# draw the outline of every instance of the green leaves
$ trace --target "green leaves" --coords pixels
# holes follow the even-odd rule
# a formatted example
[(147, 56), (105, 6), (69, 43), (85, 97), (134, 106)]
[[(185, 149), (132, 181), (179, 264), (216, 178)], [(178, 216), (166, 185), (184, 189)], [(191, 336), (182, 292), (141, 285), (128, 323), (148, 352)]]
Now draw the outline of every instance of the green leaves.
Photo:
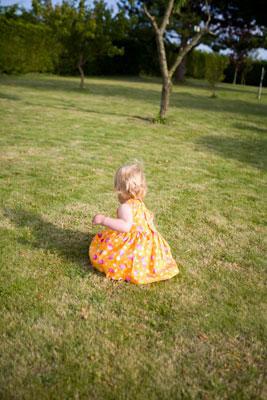
[(173, 10), (174, 13), (179, 13), (182, 7), (186, 6), (186, 5), (188, 2), (188, 0), (179, 0), (175, 2)]
[(212, 89), (212, 96), (215, 97), (215, 86), (216, 84), (224, 79), (224, 74), (223, 74), (225, 69), (229, 63), (229, 59), (226, 57), (215, 53), (211, 53), (206, 55), (205, 76), (206, 80), (208, 81)]
[(0, 34), (1, 38), (0, 45), (0, 71), (7, 73), (16, 73), (39, 72), (53, 71), (58, 59), (60, 48), (58, 43), (52, 33), (51, 29), (41, 23), (37, 25), (28, 22), (15, 19), (7, 18), (4, 15), (0, 17)]

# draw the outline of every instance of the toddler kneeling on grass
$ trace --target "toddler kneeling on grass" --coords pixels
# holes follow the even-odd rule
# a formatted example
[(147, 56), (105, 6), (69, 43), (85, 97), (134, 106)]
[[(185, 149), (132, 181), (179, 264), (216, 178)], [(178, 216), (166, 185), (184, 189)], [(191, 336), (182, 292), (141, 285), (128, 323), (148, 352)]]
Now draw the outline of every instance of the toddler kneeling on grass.
[(98, 270), (105, 273), (107, 277), (116, 280), (123, 280), (131, 282), (135, 284), (146, 284), (158, 281), (169, 279), (180, 272), (175, 261), (172, 256), (170, 248), (168, 244), (155, 227), (153, 220), (153, 215), (146, 207), (143, 201), (147, 189), (145, 177), (142, 167), (139, 163), (133, 163), (119, 168), (115, 175), (114, 186), (118, 195), (118, 199), (120, 204), (117, 211), (117, 218), (113, 218), (100, 214), (95, 215), (92, 222), (95, 225), (101, 225), (107, 228), (96, 235), (92, 241), (89, 250), (89, 254), (92, 265)]

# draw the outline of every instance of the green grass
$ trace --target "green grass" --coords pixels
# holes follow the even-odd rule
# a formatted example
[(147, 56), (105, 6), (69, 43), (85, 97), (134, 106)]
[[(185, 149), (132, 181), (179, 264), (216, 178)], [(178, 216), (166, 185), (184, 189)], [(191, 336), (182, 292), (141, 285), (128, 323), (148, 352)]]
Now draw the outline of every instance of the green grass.
[[(27, 75), (20, 77), (4, 77), (0, 78), (1, 156), (1, 263), (0, 286), (1, 295), (0, 394), (1, 399), (150, 399), (264, 399), (266, 395), (264, 384), (264, 368), (266, 340), (266, 276), (264, 258), (266, 158), (267, 100), (265, 91), (260, 103), (256, 98), (256, 88), (221, 84), (218, 90), (218, 98), (211, 100), (209, 91), (203, 82), (191, 81), (182, 86), (174, 86), (167, 125), (151, 124), (159, 109), (160, 83), (155, 79), (88, 79), (84, 91), (78, 90), (78, 78), (61, 78), (50, 76)], [(109, 281), (90, 267), (87, 254), (88, 243), (97, 230), (91, 226), (91, 218), (95, 212), (115, 213), (116, 199), (112, 190), (114, 172), (122, 163), (135, 158), (144, 161), (149, 188), (146, 203), (155, 213), (158, 229), (170, 243), (174, 257), (181, 266), (181, 274), (171, 280), (144, 286)]]

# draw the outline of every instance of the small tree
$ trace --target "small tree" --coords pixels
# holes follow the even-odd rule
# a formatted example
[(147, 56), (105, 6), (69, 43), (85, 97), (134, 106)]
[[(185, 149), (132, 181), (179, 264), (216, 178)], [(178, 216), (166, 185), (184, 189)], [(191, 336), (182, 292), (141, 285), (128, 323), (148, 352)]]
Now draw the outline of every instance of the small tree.
[(251, 58), (247, 57), (244, 61), (242, 66), (241, 75), (241, 84), (244, 85), (246, 84), (246, 79), (247, 75), (253, 68), (253, 60)]
[(82, 0), (70, 2), (64, 2), (60, 5), (52, 6), (52, 2), (49, 0), (32, 0), (33, 13), (42, 21), (51, 28), (58, 40), (62, 46), (62, 55), (68, 59), (70, 64), (74, 64), (79, 71), (80, 75), (80, 88), (84, 88), (84, 69), (83, 69), (89, 55), (89, 49), (91, 41), (94, 39), (96, 27), (95, 19), (92, 10), (85, 5), (85, 0)]
[(95, 0), (92, 7), (88, 6), (85, 0), (64, 1), (60, 4), (53, 6), (51, 0), (33, 0), (32, 5), (33, 13), (38, 21), (42, 21), (53, 31), (56, 38), (61, 43), (62, 49), (61, 58), (69, 64), (73, 69), (77, 68), (80, 74), (80, 88), (84, 88), (84, 81), (85, 77), (84, 68), (88, 61), (100, 56), (107, 55), (111, 57), (118, 54), (122, 54), (123, 50), (115, 46), (113, 42), (119, 38), (123, 33), (124, 26), (123, 23), (123, 17), (121, 13), (116, 16), (112, 16), (112, 10), (108, 9), (104, 0)]
[(95, 19), (91, 10), (87, 8), (85, 4), (85, 0), (80, 0), (79, 3), (78, 8), (74, 10), (74, 14), (70, 23), (70, 28), (66, 39), (67, 48), (70, 55), (76, 63), (78, 69), (80, 74), (80, 88), (83, 89), (84, 87), (84, 66), (90, 54), (90, 42), (94, 39), (95, 35), (96, 26)]
[(205, 68), (205, 78), (208, 82), (210, 85), (211, 90), (212, 94), (211, 97), (216, 97), (215, 90), (216, 84), (224, 79), (224, 71), (228, 64), (229, 64), (229, 59), (226, 57), (215, 53), (211, 53), (206, 55)]

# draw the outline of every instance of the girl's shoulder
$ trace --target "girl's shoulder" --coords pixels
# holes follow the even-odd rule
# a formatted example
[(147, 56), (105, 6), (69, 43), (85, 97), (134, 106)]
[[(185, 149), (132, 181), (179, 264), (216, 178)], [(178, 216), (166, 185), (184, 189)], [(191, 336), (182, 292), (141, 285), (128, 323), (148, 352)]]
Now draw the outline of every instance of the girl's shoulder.
[(140, 214), (147, 215), (154, 214), (148, 209), (143, 201), (139, 199), (130, 199), (125, 203), (129, 205), (134, 213), (135, 214)]
[(132, 199), (134, 198), (127, 200), (126, 203), (123, 204), (127, 204), (134, 208), (136, 208), (143, 207), (144, 205), (143, 201), (142, 201), (139, 199)]

